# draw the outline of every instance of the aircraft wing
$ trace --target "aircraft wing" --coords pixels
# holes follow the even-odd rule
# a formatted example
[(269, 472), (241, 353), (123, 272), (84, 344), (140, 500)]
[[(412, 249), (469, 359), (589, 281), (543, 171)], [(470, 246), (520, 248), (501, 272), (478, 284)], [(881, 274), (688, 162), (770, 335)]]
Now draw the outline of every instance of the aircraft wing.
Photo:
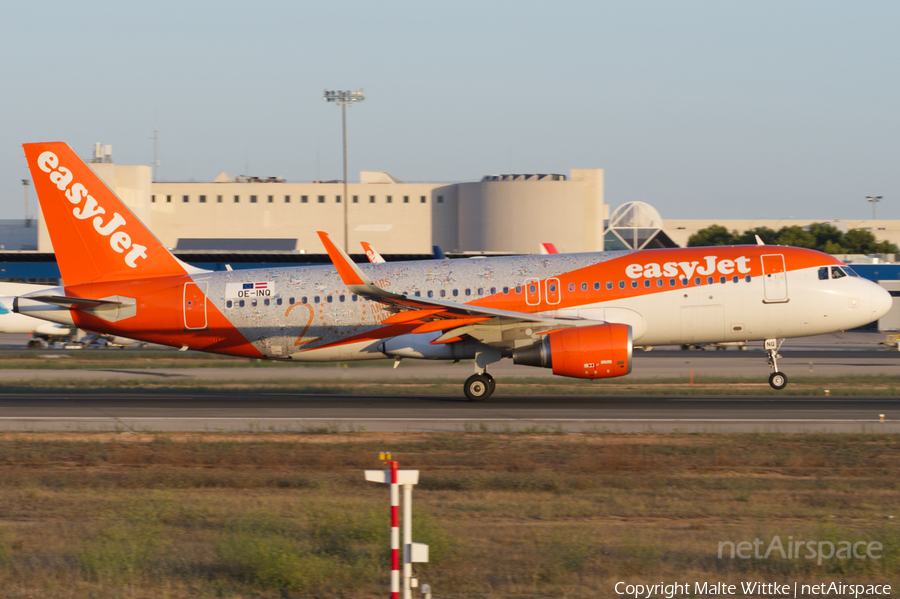
[(489, 344), (505, 345), (519, 339), (531, 338), (532, 334), (543, 334), (564, 328), (602, 324), (602, 321), (552, 318), (536, 314), (503, 310), (391, 292), (377, 286), (349, 257), (343, 250), (331, 241), (327, 233), (319, 231), (318, 234), (341, 278), (349, 291), (367, 299), (385, 304), (394, 314), (384, 320), (382, 324), (396, 324), (423, 321), (412, 333), (446, 331), (432, 343), (446, 343), (458, 340), (461, 335), (466, 334)]

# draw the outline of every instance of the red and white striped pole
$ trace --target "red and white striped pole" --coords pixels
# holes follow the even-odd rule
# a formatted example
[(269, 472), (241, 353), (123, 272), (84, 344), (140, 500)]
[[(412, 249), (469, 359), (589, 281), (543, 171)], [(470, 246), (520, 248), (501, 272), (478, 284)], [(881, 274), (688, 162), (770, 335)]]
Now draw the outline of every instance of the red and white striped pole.
[(391, 469), (390, 497), (391, 503), (391, 599), (399, 599), (400, 583), (400, 541), (399, 518), (400, 496), (398, 480), (398, 461), (385, 461), (385, 464), (389, 465)]
[(400, 560), (400, 530), (399, 526), (400, 490), (402, 484), (404, 499), (404, 528), (403, 589), (403, 599), (411, 599), (411, 590), (418, 583), (412, 576), (412, 563), (428, 563), (428, 545), (412, 542), (412, 486), (418, 484), (419, 470), (399, 470), (399, 462), (392, 460), (390, 453), (382, 452), (379, 457), (383, 463), (389, 466), (390, 470), (365, 470), (366, 481), (390, 484), (391, 536), (391, 599), (400, 599), (401, 583)]

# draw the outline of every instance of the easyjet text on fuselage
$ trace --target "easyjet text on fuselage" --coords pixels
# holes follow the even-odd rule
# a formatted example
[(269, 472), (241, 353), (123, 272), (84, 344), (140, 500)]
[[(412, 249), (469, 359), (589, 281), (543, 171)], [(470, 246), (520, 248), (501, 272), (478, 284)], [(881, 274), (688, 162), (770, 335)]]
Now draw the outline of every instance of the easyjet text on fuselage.
[(665, 262), (661, 264), (653, 262), (645, 264), (629, 264), (625, 270), (626, 274), (630, 279), (668, 277), (677, 277), (690, 278), (695, 275), (708, 276), (718, 273), (722, 275), (747, 274), (752, 270), (749, 266), (750, 258), (743, 256), (733, 259), (717, 259), (717, 256), (705, 256), (702, 261)]

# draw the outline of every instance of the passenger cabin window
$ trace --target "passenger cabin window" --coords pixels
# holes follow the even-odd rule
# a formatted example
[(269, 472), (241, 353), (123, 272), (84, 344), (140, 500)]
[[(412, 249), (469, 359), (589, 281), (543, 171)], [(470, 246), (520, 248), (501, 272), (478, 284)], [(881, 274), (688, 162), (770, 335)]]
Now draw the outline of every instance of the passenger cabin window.
[(330, 294), (328, 297), (327, 295), (327, 303), (331, 303), (333, 302), (333, 298)]
[(239, 304), (238, 302), (239, 307), (244, 307), (245, 305), (245, 300), (241, 299), (243, 300), (239, 300)]
[(452, 291), (452, 295), (455, 297), (456, 297), (460, 294), (459, 293), (457, 289), (453, 289)]
[(593, 288), (595, 289), (593, 290), (600, 290), (601, 286), (599, 282), (594, 282)]
[(649, 279), (645, 279), (644, 282), (644, 286), (645, 288), (649, 288), (651, 286), (651, 282)]
[(619, 287), (620, 289), (624, 289), (625, 287), (625, 282), (623, 281), (619, 281)]
[(657, 279), (657, 287), (663, 287), (664, 283), (665, 282), (661, 279)]
[(606, 284), (606, 288), (607, 290), (611, 290), (613, 287), (613, 283), (610, 281), (609, 280)]
[(575, 290), (575, 284), (573, 283), (569, 283), (568, 286), (568, 291), (570, 292), (574, 292)]
[(427, 290), (427, 296), (428, 298), (432, 298), (433, 296), (433, 291), (429, 290), (428, 292)]
[(585, 282), (584, 281), (581, 285), (581, 290), (583, 291), (587, 291), (588, 287), (588, 284)]
[(556, 284), (552, 283), (549, 286), (549, 290), (551, 293), (555, 293), (557, 290)]
[(631, 287), (635, 289), (638, 288), (638, 282), (636, 281), (632, 281)]
[(233, 304), (234, 303), (230, 300), (229, 299), (226, 303), (226, 307), (228, 308), (232, 308)]
[(515, 288), (515, 292), (516, 294), (520, 294), (522, 290), (521, 286), (517, 285)]
[(266, 298), (265, 298), (263, 303), (264, 303), (265, 306), (269, 306), (270, 304), (270, 299)]

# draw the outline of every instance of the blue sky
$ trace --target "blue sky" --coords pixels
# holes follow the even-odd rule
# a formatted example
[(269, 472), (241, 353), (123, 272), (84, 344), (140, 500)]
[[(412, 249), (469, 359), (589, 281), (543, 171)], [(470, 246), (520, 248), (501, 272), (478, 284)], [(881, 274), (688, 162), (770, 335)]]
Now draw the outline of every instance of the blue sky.
[(361, 169), (387, 171), (406, 181), (466, 181), (497, 173), (568, 173), (569, 168), (605, 168), (607, 202), (613, 207), (630, 200), (649, 201), (666, 218), (868, 218), (872, 211), (864, 196), (883, 195), (878, 217), (900, 219), (898, 61), (900, 3), (808, 1), (538, 2), (109, 2), (81, 3), (50, 1), (9, 3), (0, 26), (3, 118), (0, 122), (0, 218), (22, 218), (22, 178), (28, 177), (21, 143), (64, 140), (85, 157), (96, 142), (111, 144), (118, 164), (151, 164), (153, 118), (159, 128), (160, 179), (209, 181), (222, 171), (303, 181), (341, 178), (340, 109), (321, 101), (323, 89), (365, 89), (367, 101), (348, 110), (351, 182)]

